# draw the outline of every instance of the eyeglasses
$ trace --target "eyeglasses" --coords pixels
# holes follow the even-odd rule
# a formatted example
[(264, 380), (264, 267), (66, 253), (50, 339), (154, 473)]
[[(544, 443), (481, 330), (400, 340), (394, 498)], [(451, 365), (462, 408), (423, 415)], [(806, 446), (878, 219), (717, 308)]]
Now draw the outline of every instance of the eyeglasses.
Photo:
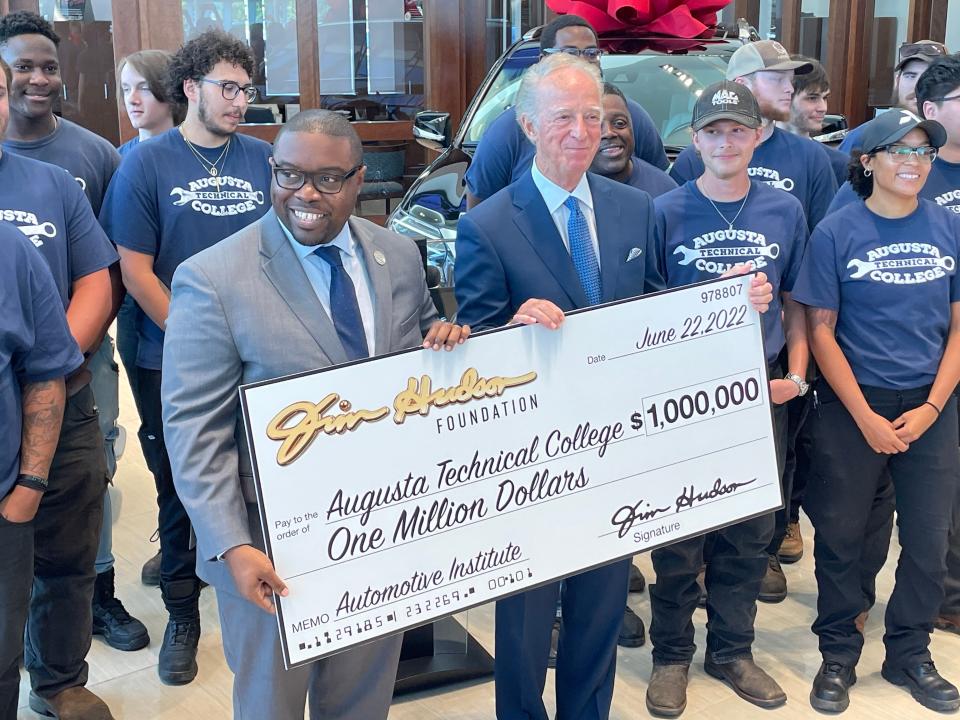
[(583, 49), (572, 47), (547, 48), (542, 50), (543, 55), (565, 54), (577, 57), (581, 57), (589, 61), (596, 61), (603, 55), (603, 51), (599, 47), (592, 46)]
[(936, 98), (930, 98), (928, 99), (930, 102), (939, 103), (951, 101), (956, 100), (960, 100), (960, 95), (955, 95), (953, 96), (947, 96)]
[(200, 78), (200, 81), (220, 86), (222, 97), (227, 100), (234, 100), (242, 90), (246, 100), (249, 104), (253, 102), (258, 98), (258, 90), (253, 84), (242, 86), (233, 81), (213, 80), (206, 78)]
[(288, 190), (298, 190), (303, 187), (308, 179), (317, 191), (326, 194), (336, 194), (340, 192), (344, 183), (358, 172), (364, 166), (361, 164), (356, 166), (344, 175), (338, 175), (326, 173), (306, 173), (300, 170), (292, 168), (274, 167), (273, 174), (278, 186)]
[(877, 149), (875, 153), (883, 151), (897, 164), (905, 163), (909, 157), (914, 156), (920, 161), (933, 162), (937, 156), (938, 152), (936, 148), (929, 146), (923, 146), (915, 147), (900, 145), (889, 145)]

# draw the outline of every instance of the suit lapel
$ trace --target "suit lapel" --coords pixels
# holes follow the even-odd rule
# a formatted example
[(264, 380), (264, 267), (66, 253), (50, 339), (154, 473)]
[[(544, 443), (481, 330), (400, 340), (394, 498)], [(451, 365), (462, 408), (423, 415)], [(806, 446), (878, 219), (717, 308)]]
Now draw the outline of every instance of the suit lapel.
[(597, 232), (602, 286), (601, 301), (605, 303), (615, 299), (618, 271), (625, 258), (620, 257), (620, 245), (613, 240), (620, 236), (623, 230), (620, 224), (620, 208), (610, 197), (609, 190), (592, 181), (588, 174), (588, 179), (594, 204), (594, 214)]
[(332, 364), (343, 363), (348, 359), (331, 320), (318, 299), (301, 265), (300, 261), (279, 225), (279, 220), (272, 209), (260, 221), (260, 248), (262, 265), (264, 273), (301, 323), (302, 323)]
[[(375, 324), (375, 353), (380, 354), (390, 349), (392, 319), (393, 315), (392, 300), (393, 295), (390, 271), (386, 253), (377, 243), (372, 232), (361, 223), (356, 221), (351, 217), (349, 223), (351, 234), (362, 250), (373, 296)], [(382, 264), (377, 261), (378, 253), (380, 258), (384, 260)]]
[(515, 224), (531, 245), (576, 308), (586, 307), (589, 303), (581, 284), (569, 252), (566, 247), (547, 208), (539, 191), (533, 181), (532, 175), (528, 172), (517, 184), (514, 194), (514, 203), (521, 211), (514, 216)]

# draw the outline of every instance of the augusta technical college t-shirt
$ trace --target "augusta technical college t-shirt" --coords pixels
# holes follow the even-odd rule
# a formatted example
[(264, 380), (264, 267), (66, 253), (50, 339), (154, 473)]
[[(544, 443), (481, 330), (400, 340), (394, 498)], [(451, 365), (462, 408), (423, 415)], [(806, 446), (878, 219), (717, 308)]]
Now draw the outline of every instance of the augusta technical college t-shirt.
[[(919, 193), (919, 197), (929, 199), (937, 205), (954, 213), (960, 214), (960, 163), (948, 162), (938, 157), (932, 165), (926, 182)], [(861, 198), (855, 192), (849, 182), (845, 182), (840, 188), (828, 210), (828, 215), (854, 202), (862, 202)]]
[(889, 219), (872, 213), (863, 202), (854, 203), (828, 216), (812, 233), (793, 293), (794, 300), (809, 306), (837, 311), (836, 339), (859, 384), (898, 390), (915, 388), (933, 383), (944, 351), (951, 318), (951, 303), (960, 301), (960, 275), (956, 270), (960, 241), (960, 216), (944, 211), (929, 200), (921, 199), (917, 210), (905, 218)]
[[(126, 156), (109, 190), (100, 219), (110, 238), (119, 246), (154, 257), (154, 273), (169, 289), (174, 272), (180, 263), (259, 219), (270, 207), (270, 146), (263, 141), (239, 134), (233, 135), (226, 156), (217, 166), (220, 171), (216, 177), (212, 176), (188, 147), (177, 127), (135, 147)], [(163, 332), (145, 313), (140, 313), (137, 366), (157, 370), (161, 369)], [(211, 164), (225, 151), (223, 146), (211, 149), (196, 147)]]
[(4, 151), (0, 157), (0, 221), (10, 222), (27, 237), (45, 259), (52, 273), (64, 308), (68, 307), (73, 281), (110, 266), (120, 258), (94, 216), (89, 203), (75, 180), (62, 168)]
[(716, 278), (735, 265), (749, 263), (766, 274), (773, 287), (773, 299), (767, 312), (762, 315), (765, 337), (765, 353), (768, 364), (774, 362), (785, 344), (780, 293), (792, 291), (804, 250), (807, 234), (806, 218), (798, 200), (753, 179), (746, 201), (714, 202), (716, 209), (693, 181), (655, 199), (656, 225), (655, 246), (659, 263), (668, 287), (678, 287)]
[(28, 142), (5, 140), (2, 146), (11, 152), (62, 167), (74, 177), (86, 194), (95, 215), (99, 215), (105, 194), (112, 177), (120, 163), (120, 155), (110, 142), (86, 129), (68, 120), (58, 118), (57, 126), (53, 133), (42, 139)]
[(667, 173), (639, 158), (633, 158), (631, 177), (625, 182), (633, 187), (646, 191), (653, 199), (678, 187), (677, 185)]
[[(808, 228), (812, 230), (825, 215), (837, 188), (836, 177), (827, 156), (814, 140), (797, 136), (775, 127), (771, 136), (755, 149), (749, 168), (749, 176), (789, 193), (799, 200), (806, 214)], [(704, 165), (691, 144), (681, 152), (670, 172), (671, 177), (680, 184), (698, 178), (704, 171)]]
[[(530, 170), (535, 152), (535, 147), (525, 136), (517, 121), (516, 109), (512, 106), (499, 115), (485, 131), (478, 146), (465, 176), (467, 187), (474, 196), (485, 199), (519, 179), (522, 175)], [(669, 164), (657, 129), (649, 115), (637, 102), (628, 99), (627, 104), (631, 117), (635, 141), (634, 155), (665, 171)]]

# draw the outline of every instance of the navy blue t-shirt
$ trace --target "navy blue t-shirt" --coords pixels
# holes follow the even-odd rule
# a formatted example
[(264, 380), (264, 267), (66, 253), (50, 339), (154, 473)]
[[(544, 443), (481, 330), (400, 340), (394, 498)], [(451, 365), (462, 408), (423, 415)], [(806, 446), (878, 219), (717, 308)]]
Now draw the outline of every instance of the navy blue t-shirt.
[[(765, 355), (768, 363), (774, 362), (785, 344), (780, 293), (792, 291), (804, 250), (807, 236), (806, 218), (798, 200), (754, 179), (745, 202), (715, 202), (715, 209), (693, 181), (655, 199), (656, 225), (655, 244), (659, 265), (669, 287), (677, 287), (717, 278), (736, 264), (749, 263), (766, 274), (774, 290), (769, 310), (761, 316), (765, 335)], [(728, 229), (729, 221), (737, 216), (732, 230)]]
[(639, 158), (632, 158), (632, 173), (626, 183), (632, 186), (645, 191), (653, 198), (657, 197), (677, 188), (677, 185), (667, 173)]
[(850, 161), (850, 155), (842, 152), (837, 149), (818, 142), (818, 145), (825, 151), (836, 178), (838, 187), (843, 185), (847, 181)]
[(955, 271), (960, 247), (960, 216), (942, 210), (929, 200), (921, 199), (918, 209), (905, 218), (889, 219), (872, 213), (864, 203), (854, 203), (828, 216), (812, 233), (792, 296), (803, 305), (837, 311), (836, 338), (859, 384), (898, 390), (915, 388), (933, 383), (946, 345), (951, 316), (951, 303), (960, 301), (960, 275)]
[(125, 157), (130, 151), (140, 143), (140, 136), (135, 136), (135, 137), (118, 147), (117, 150), (121, 158)]
[(55, 283), (48, 267), (27, 239), (12, 224), (0, 222), (0, 414), (3, 430), (0, 434), (0, 499), (12, 489), (19, 472), (22, 425), (21, 386), (64, 377), (77, 369), (84, 362), (79, 348), (70, 333)]
[(108, 185), (120, 162), (120, 156), (110, 142), (83, 127), (60, 117), (54, 132), (40, 140), (24, 141), (4, 140), (3, 147), (11, 152), (62, 167), (70, 173), (80, 185), (87, 197), (95, 215), (99, 214)]
[[(154, 257), (154, 273), (166, 287), (170, 287), (174, 272), (180, 263), (259, 219), (270, 207), (270, 145), (260, 140), (239, 134), (234, 135), (218, 176), (213, 178), (191, 151), (176, 127), (144, 143), (140, 143), (127, 154), (109, 189), (100, 219), (109, 236), (118, 246)], [(137, 365), (148, 369), (161, 370), (163, 331), (144, 313), (140, 313), (138, 329), (139, 341)], [(219, 157), (224, 147), (210, 149), (198, 148), (211, 164)]]
[(872, 119), (854, 128), (849, 129), (838, 147), (838, 150), (848, 155), (856, 148), (860, 147), (862, 143), (862, 135), (867, 127), (874, 119)]
[[(927, 180), (919, 193), (919, 197), (929, 199), (939, 206), (944, 208), (954, 213), (960, 214), (960, 163), (948, 162), (939, 157), (932, 164)], [(845, 182), (840, 188), (828, 210), (828, 215), (854, 202), (862, 202), (862, 198), (855, 192), (849, 182)]]
[[(485, 131), (477, 147), (465, 177), (466, 184), (471, 194), (481, 199), (486, 199), (517, 180), (530, 169), (536, 149), (525, 136), (517, 121), (515, 107), (510, 107), (498, 116)], [(631, 116), (635, 143), (634, 155), (665, 171), (669, 164), (657, 129), (649, 115), (637, 102), (627, 99), (627, 105)]]
[[(811, 231), (825, 215), (837, 188), (836, 178), (826, 154), (818, 148), (818, 142), (775, 128), (771, 136), (755, 149), (748, 171), (751, 177), (788, 192), (799, 200), (806, 213), (808, 227)], [(698, 178), (704, 171), (703, 164), (692, 145), (681, 152), (670, 172), (671, 177), (680, 184)]]
[(89, 203), (77, 182), (62, 168), (4, 151), (0, 157), (0, 220), (12, 223), (30, 240), (46, 261), (52, 273), (64, 308), (68, 307), (73, 281), (112, 265), (119, 260), (117, 253), (94, 216)]

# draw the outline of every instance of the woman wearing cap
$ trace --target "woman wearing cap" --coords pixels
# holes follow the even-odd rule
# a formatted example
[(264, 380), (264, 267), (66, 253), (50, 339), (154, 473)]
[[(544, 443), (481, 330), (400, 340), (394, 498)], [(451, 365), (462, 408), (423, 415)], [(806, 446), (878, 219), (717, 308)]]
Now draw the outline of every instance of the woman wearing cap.
[(919, 197), (937, 150), (945, 141), (945, 128), (935, 121), (923, 121), (905, 110), (883, 114), (864, 132), (862, 149), (851, 166), (852, 185), (865, 202), (851, 204), (825, 218), (812, 233), (792, 297), (806, 306), (812, 349), (822, 375), (809, 421), (812, 444), (811, 475), (804, 506), (816, 530), (814, 553), (818, 586), (818, 616), (814, 624), (823, 661), (809, 696), (814, 709), (837, 712), (845, 710), (864, 640), (854, 623), (862, 608), (859, 571), (861, 550), (875, 492), (885, 472), (889, 472), (895, 487), (901, 554), (886, 614), (884, 679), (907, 688), (918, 702), (939, 712), (960, 709), (958, 690), (939, 675), (928, 651), (929, 639), (942, 594), (950, 516), (960, 475), (957, 404), (950, 398), (960, 378), (960, 276), (956, 268), (960, 239), (960, 218)]

